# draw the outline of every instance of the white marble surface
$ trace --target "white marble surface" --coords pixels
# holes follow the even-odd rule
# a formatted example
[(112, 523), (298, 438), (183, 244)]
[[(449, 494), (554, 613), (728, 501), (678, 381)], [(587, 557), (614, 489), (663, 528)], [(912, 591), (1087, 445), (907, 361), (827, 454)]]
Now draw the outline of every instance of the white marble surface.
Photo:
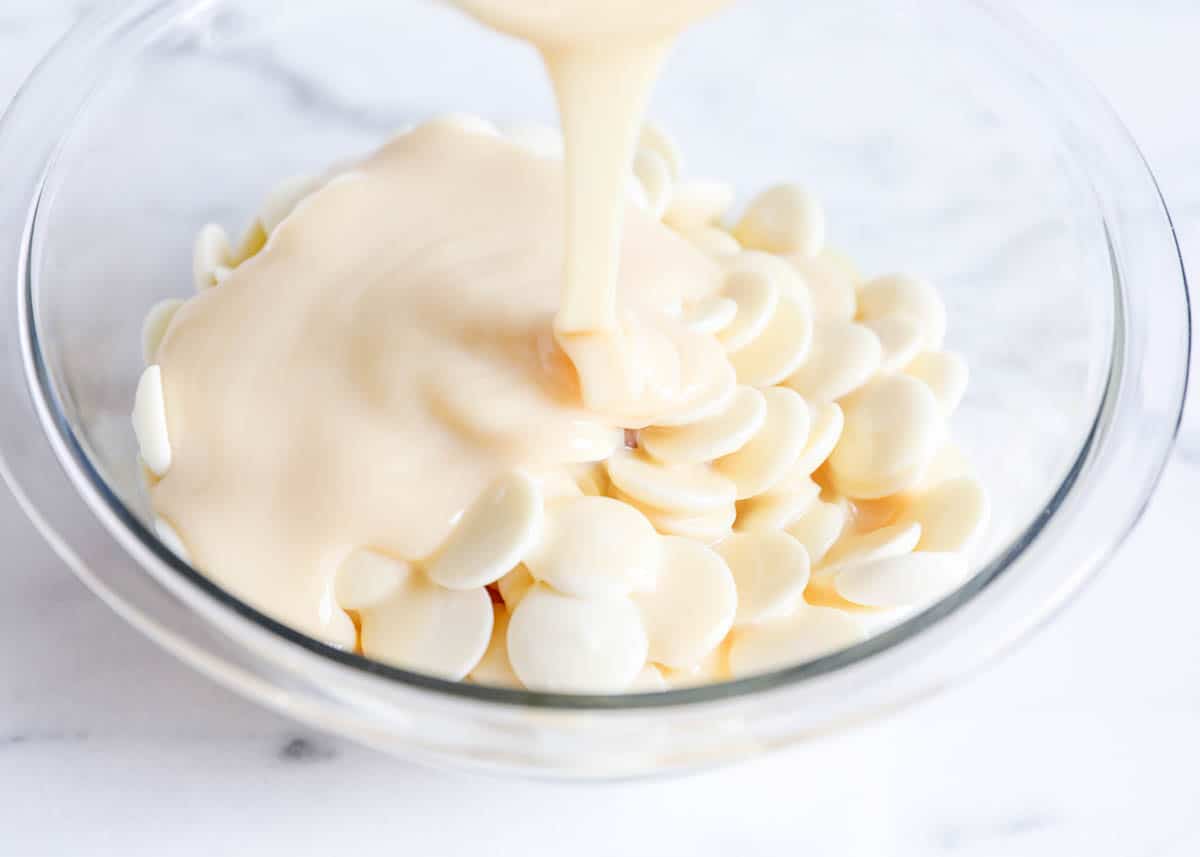
[[(458, 854), (484, 845), (501, 854), (822, 854), (892, 855), (1181, 857), (1200, 854), (1200, 785), (1194, 773), (1200, 762), (1200, 628), (1191, 612), (1200, 592), (1190, 548), (1200, 501), (1200, 417), (1194, 405), (1181, 443), (1147, 516), (1104, 575), (1054, 624), (997, 667), (944, 695), (867, 729), (722, 771), (662, 783), (585, 787), (506, 782), (425, 771), (301, 728), (231, 695), (157, 651), (82, 588), (33, 533), (5, 493), (0, 495), (0, 540), (6, 556), (0, 594), (0, 855), (276, 854), (350, 850), (356, 853)], [(1022, 0), (1021, 8), (1097, 81), (1129, 123), (1159, 175), (1193, 271), (1200, 271), (1200, 133), (1189, 82), (1200, 79), (1200, 10), (1189, 0), (1133, 4), (1119, 0)], [(0, 1), (0, 104), (85, 4), (56, 0)], [(1130, 589), (1147, 595), (1131, 604)]]

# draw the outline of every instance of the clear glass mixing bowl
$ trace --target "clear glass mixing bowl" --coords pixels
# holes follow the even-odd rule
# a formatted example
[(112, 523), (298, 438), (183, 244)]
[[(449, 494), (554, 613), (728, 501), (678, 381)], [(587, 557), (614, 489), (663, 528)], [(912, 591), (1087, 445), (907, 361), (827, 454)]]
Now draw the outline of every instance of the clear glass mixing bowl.
[(394, 129), (439, 110), (475, 111), (497, 120), (554, 120), (551, 94), (531, 49), (484, 31), (442, 3), (368, 0), (299, 4), (286, 0), (138, 1), (91, 17), (58, 46), (23, 89), (0, 126), (0, 272), (3, 276), (0, 452), (6, 477), (32, 519), (83, 581), (132, 623), (183, 659), (255, 699), (322, 727), (412, 758), (571, 777), (612, 777), (687, 768), (740, 757), (840, 728), (911, 700), (977, 668), (1059, 607), (1123, 539), (1149, 497), (1172, 443), (1185, 387), (1189, 337), (1186, 289), (1169, 217), (1136, 146), (1104, 103), (1020, 25), (986, 2), (874, 0), (747, 0), (685, 35), (655, 95), (651, 112), (682, 139), (693, 173), (732, 179), (746, 191), (788, 177), (812, 187), (829, 206), (832, 240), (873, 273), (902, 268), (936, 280), (949, 304), (949, 345), (968, 356), (974, 380), (954, 428), (993, 493), (996, 514), (988, 547), (967, 585), (901, 626), (848, 650), (758, 678), (690, 690), (622, 697), (555, 696), (448, 683), (341, 653), (291, 631), (240, 602), (166, 551), (149, 529), (128, 417), (140, 368), (139, 323), (153, 301), (189, 291), (190, 241), (203, 222), (244, 223), (276, 181), (369, 149)]

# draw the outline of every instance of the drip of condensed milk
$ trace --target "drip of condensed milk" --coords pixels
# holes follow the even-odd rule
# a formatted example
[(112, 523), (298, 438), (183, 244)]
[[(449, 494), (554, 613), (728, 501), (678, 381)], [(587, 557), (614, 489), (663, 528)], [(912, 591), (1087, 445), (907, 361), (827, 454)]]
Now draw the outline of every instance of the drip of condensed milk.
[(557, 340), (575, 366), (587, 408), (622, 418), (628, 423), (643, 422), (649, 404), (659, 411), (684, 403), (705, 381), (686, 376), (687, 365), (676, 371), (646, 353), (679, 352), (680, 344), (664, 340), (663, 332), (631, 325), (621, 318), (617, 287), (626, 181), (649, 95), (664, 59), (680, 30), (732, 0), (665, 0), (653, 3), (631, 0), (600, 3), (584, 0), (545, 3), (528, 0), (453, 0), (458, 5), (489, 26), (531, 42), (540, 50), (556, 93), (564, 139), (567, 192), (565, 270), (562, 297), (554, 324)]

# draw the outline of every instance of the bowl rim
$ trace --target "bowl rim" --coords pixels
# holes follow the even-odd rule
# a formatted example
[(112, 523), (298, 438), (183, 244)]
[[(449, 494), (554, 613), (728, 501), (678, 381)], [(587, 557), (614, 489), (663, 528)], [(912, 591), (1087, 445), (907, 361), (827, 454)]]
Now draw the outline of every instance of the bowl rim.
[[(236, 621), (247, 621), (294, 648), (360, 674), (454, 698), (526, 708), (561, 710), (646, 710), (751, 697), (845, 670), (911, 641), (986, 593), (1058, 518), (1082, 476), (1091, 469), (1117, 418), (1140, 407), (1139, 397), (1127, 395), (1128, 344), (1120, 320), (1138, 308), (1119, 305), (1126, 288), (1118, 261), (1120, 248), (1105, 224), (1117, 306), (1107, 376), (1095, 415), (1074, 460), (1041, 513), (959, 588), (888, 630), (842, 650), (761, 675), (684, 689), (617, 695), (542, 693), (451, 681), (385, 664), (329, 645), (297, 631), (244, 602), (169, 551), (108, 486), (70, 425), (65, 404), (41, 350), (35, 305), (37, 289), (38, 216), (59, 149), (55, 140), (37, 180), (22, 232), (13, 313), (17, 331), (6, 358), (23, 375), (27, 408), (20, 411), (21, 431), (38, 427), (61, 470), (38, 477), (55, 481), (65, 502), (82, 503), (129, 555), (160, 581), (169, 574), (188, 599), (201, 598)], [(0, 152), (13, 115), (41, 99), (41, 83), (58, 67), (80, 68), (72, 52), (82, 41), (101, 40), (148, 21), (159, 28), (212, 4), (194, 0), (145, 0), (124, 14), (95, 15), (81, 22), (45, 59), (19, 94), (0, 128)], [(1022, 632), (1037, 624), (1081, 584), (1123, 538), (1142, 513), (1168, 459), (1185, 401), (1191, 333), (1189, 312), (1181, 315), (1184, 346), (1176, 373), (1160, 383), (1171, 404), (1163, 418), (1171, 424), (1144, 462), (1135, 499), (1119, 530), (1112, 532), (1058, 599), (1048, 610), (1033, 611)], [(0, 469), (38, 529), (86, 582), (112, 602), (115, 597), (97, 579), (80, 571), (88, 565), (68, 535), (53, 525), (28, 492), (30, 473), (12, 453), (8, 432), (0, 441)], [(1178, 290), (1187, 308), (1189, 297), (1179, 248), (1165, 203), (1143, 155), (1109, 107), (1086, 86), (1073, 81), (1069, 72), (1057, 68), (1076, 88), (1081, 86), (1101, 108), (1105, 120), (1125, 139), (1126, 153), (1139, 159), (1168, 230), (1178, 272)], [(973, 4), (995, 23), (1027, 41), (1037, 42), (1011, 14), (986, 1)], [(994, 652), (1023, 634), (1015, 633), (992, 648)], [(1036, 45), (1054, 67), (1053, 52)], [(96, 74), (87, 78), (89, 88), (104, 77)], [(154, 619), (142, 616), (143, 622), (154, 627)]]

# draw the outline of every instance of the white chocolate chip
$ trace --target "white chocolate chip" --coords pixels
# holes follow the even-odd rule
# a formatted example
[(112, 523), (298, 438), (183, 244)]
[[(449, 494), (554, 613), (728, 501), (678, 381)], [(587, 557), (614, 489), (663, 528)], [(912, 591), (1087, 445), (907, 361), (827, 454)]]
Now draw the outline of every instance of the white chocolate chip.
[(158, 364), (149, 366), (143, 371), (136, 389), (132, 420), (133, 429), (137, 440), (141, 457), (147, 468), (157, 477), (163, 477), (171, 466), (172, 451), (169, 439), (161, 372)]
[(748, 344), (729, 355), (740, 383), (758, 386), (769, 386), (779, 383), (794, 373), (808, 356), (811, 347), (813, 330), (811, 310), (806, 299), (781, 294), (774, 313), (762, 333)]
[(437, 583), (450, 589), (470, 589), (494, 582), (519, 563), (541, 538), (543, 523), (543, 498), (540, 484), (528, 475), (515, 471), (503, 475), (494, 480), (467, 510), (445, 543), (427, 567), (427, 574)]
[(760, 272), (738, 271), (727, 275), (723, 295), (737, 304), (737, 310), (733, 319), (716, 335), (727, 351), (734, 352), (747, 346), (762, 334), (776, 312), (780, 299), (780, 288), (774, 281)]
[(905, 373), (920, 380), (930, 388), (938, 402), (944, 415), (948, 416), (956, 410), (964, 395), (968, 384), (968, 368), (964, 359), (954, 352), (939, 351), (921, 353), (909, 363), (905, 369)]
[(908, 315), (916, 320), (921, 330), (920, 348), (924, 350), (940, 350), (945, 334), (946, 322), (945, 307), (935, 288), (925, 281), (905, 275), (888, 275), (865, 282), (857, 292), (858, 317), (862, 320), (872, 320), (899, 313)]
[(361, 610), (379, 605), (394, 595), (406, 582), (412, 572), (412, 566), (403, 560), (391, 557), (370, 549), (360, 548), (351, 552), (339, 567), (334, 580), (334, 596), (338, 606), (345, 610)]
[(155, 304), (148, 313), (143, 323), (142, 330), (142, 346), (144, 362), (148, 365), (153, 363), (160, 343), (175, 314), (184, 303), (182, 299), (165, 299)]
[(901, 515), (901, 520), (918, 523), (921, 528), (921, 536), (916, 550), (932, 552), (965, 552), (970, 550), (987, 525), (990, 512), (987, 494), (977, 479), (967, 476), (947, 480), (912, 498)]
[(858, 620), (842, 610), (804, 605), (791, 615), (780, 620), (739, 630), (735, 633), (729, 653), (730, 671), (734, 678), (741, 678), (803, 663), (845, 648), (864, 639), (865, 635)]
[(663, 218), (665, 224), (681, 232), (687, 232), (696, 228), (710, 226), (720, 220), (733, 201), (735, 194), (733, 186), (725, 182), (708, 179), (689, 179), (676, 183), (668, 206)]
[(534, 578), (550, 584), (562, 593), (587, 598), (623, 596), (633, 591), (652, 589), (661, 557), (661, 539), (647, 519), (637, 509), (614, 499), (602, 497), (580, 497), (561, 501), (547, 509), (544, 539), (526, 557), (525, 564)]
[(753, 387), (741, 386), (726, 409), (713, 416), (689, 425), (671, 428), (647, 428), (639, 434), (639, 446), (659, 461), (673, 465), (702, 463), (731, 454), (742, 448), (759, 431), (766, 419), (766, 403), (762, 393)]
[(625, 450), (616, 452), (607, 462), (608, 474), (613, 485), (640, 505), (673, 512), (700, 513), (726, 506), (734, 501), (736, 490), (734, 483), (715, 472), (705, 464), (671, 466), (661, 464), (637, 452)]
[(738, 601), (738, 597), (731, 571), (722, 558), (710, 549), (689, 539), (669, 537), (663, 539), (663, 560), (655, 591), (634, 597), (641, 610), (649, 642), (649, 660), (677, 669), (687, 668), (699, 662), (717, 646), (731, 628)]
[(941, 442), (944, 426), (937, 400), (923, 383), (903, 375), (879, 376), (842, 402), (845, 424), (841, 438), (827, 461), (835, 487), (849, 498), (872, 499), (887, 496), (912, 487), (922, 475)]
[(841, 535), (847, 519), (847, 509), (841, 504), (817, 500), (796, 520), (787, 526), (787, 532), (799, 541), (807, 549), (812, 564), (821, 563), (829, 550)]
[(490, 642), (493, 619), (492, 602), (485, 589), (451, 590), (437, 585), (421, 574), (411, 574), (389, 599), (360, 611), (363, 653), (368, 657), (403, 668), (426, 673), (452, 680), (461, 680), (479, 663)]
[(609, 693), (625, 691), (633, 684), (646, 663), (648, 643), (640, 613), (631, 600), (625, 597), (577, 598), (559, 593), (545, 584), (538, 584), (525, 597), (512, 614), (507, 639), (510, 662), (521, 681), (528, 689), (548, 692)]
[(810, 257), (819, 253), (824, 245), (825, 233), (825, 218), (823, 210), (814, 196), (796, 185), (782, 184), (769, 189), (753, 199), (732, 233), (745, 246), (780, 254), (794, 254)]
[(715, 462), (714, 467), (717, 472), (734, 482), (737, 487), (737, 499), (744, 499), (768, 491), (783, 479), (798, 459), (807, 442), (810, 420), (808, 408), (802, 397), (790, 389), (773, 387), (762, 391), (767, 407), (766, 417), (760, 429), (749, 442), (738, 451)]
[(216, 270), (221, 267), (232, 267), (234, 254), (230, 240), (226, 232), (221, 226), (214, 224), (206, 224), (197, 235), (193, 249), (193, 281), (197, 291), (202, 291), (217, 284)]
[(785, 532), (773, 529), (741, 533), (735, 533), (715, 548), (729, 566), (736, 584), (737, 596), (736, 627), (784, 616), (793, 610), (801, 598), (810, 578), (810, 562), (807, 552), (799, 542)]
[(633, 162), (633, 174), (637, 179), (645, 193), (648, 211), (657, 219), (661, 219), (669, 203), (672, 191), (672, 177), (666, 162), (658, 152), (646, 149), (638, 149)]
[(952, 553), (916, 552), (900, 556), (891, 556), (851, 565), (839, 571), (833, 579), (834, 587), (839, 595), (852, 603), (864, 606), (888, 608), (922, 604), (949, 591), (961, 582), (965, 574), (965, 562), (961, 554)]
[(901, 370), (915, 358), (922, 346), (923, 331), (920, 322), (913, 316), (907, 313), (898, 312), (861, 320), (861, 325), (875, 334), (881, 347), (880, 371), (893, 372)]
[(787, 385), (802, 395), (811, 403), (825, 402), (839, 399), (864, 385), (880, 367), (883, 351), (878, 335), (865, 326), (850, 322), (828, 322), (815, 327), (812, 337), (812, 347), (805, 362), (787, 379)]

